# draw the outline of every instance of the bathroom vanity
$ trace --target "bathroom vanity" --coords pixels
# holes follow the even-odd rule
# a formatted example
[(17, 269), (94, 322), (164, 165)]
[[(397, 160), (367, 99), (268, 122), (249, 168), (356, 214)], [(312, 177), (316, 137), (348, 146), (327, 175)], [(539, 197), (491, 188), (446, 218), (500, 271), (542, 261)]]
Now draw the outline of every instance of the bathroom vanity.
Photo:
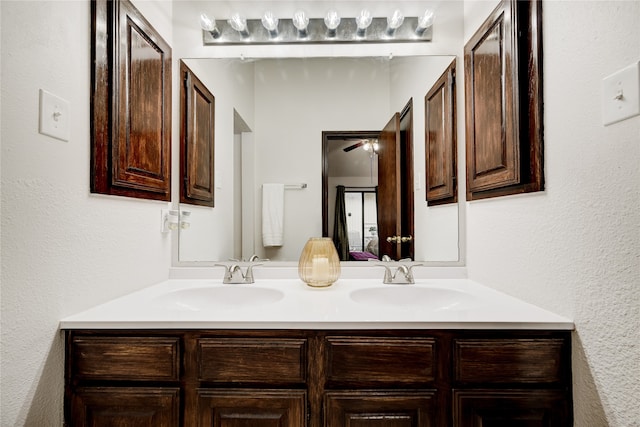
[[(320, 427), (325, 426), (572, 426), (571, 367), (571, 321), (468, 281), (450, 280), (422, 280), (408, 288), (364, 280), (344, 280), (325, 290), (308, 289), (299, 280), (262, 281), (246, 291), (270, 297), (247, 297), (218, 306), (206, 296), (212, 291), (224, 302), (222, 293), (240, 288), (211, 281), (171, 280), (62, 320), (61, 325), (66, 337), (65, 416), (67, 425), (238, 426)], [(431, 305), (420, 299), (430, 297)]]

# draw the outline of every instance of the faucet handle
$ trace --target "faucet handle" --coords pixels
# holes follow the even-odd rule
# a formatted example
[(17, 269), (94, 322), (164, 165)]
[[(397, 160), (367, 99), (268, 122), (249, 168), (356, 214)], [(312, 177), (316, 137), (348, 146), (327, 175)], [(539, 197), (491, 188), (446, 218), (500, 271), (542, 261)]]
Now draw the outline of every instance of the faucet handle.
[(244, 278), (244, 283), (254, 283), (255, 281), (253, 275), (253, 267), (262, 265), (262, 263), (253, 263), (248, 266)]
[(221, 266), (225, 268), (225, 271), (223, 279), (223, 284), (237, 284), (245, 282), (245, 276), (242, 272), (241, 266), (237, 263), (227, 263), (223, 264), (215, 264), (215, 266)]

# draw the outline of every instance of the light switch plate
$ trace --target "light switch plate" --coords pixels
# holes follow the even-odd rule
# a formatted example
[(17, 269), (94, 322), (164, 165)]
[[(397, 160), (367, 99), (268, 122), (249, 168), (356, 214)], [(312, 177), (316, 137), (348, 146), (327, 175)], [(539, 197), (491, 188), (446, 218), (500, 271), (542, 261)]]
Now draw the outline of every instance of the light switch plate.
[(605, 78), (602, 85), (603, 121), (604, 125), (612, 124), (640, 114), (640, 61), (639, 61)]
[(69, 102), (54, 95), (40, 88), (39, 97), (40, 104), (39, 107), (39, 133), (46, 135), (64, 141), (69, 141)]

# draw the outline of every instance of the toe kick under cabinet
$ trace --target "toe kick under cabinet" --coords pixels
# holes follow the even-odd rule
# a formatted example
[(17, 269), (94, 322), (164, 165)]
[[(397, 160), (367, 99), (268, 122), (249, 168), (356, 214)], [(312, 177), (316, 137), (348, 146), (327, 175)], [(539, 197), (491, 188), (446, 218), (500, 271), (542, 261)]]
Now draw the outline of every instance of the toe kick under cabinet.
[(65, 425), (70, 426), (139, 426), (292, 427), (443, 427), (532, 426), (549, 427), (572, 426), (570, 331), (407, 330), (136, 330), (66, 330)]

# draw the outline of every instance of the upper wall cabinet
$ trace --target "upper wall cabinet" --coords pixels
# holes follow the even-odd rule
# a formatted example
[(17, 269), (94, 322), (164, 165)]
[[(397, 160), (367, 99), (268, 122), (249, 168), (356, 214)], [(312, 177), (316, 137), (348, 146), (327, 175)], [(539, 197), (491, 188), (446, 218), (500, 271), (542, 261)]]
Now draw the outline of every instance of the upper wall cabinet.
[(92, 2), (92, 72), (91, 125), (92, 138), (91, 191), (97, 193), (169, 201), (171, 197), (170, 187), (171, 89), (171, 48), (128, 0), (115, 1), (97, 0)]
[(457, 202), (456, 163), (456, 97), (455, 74), (455, 58), (425, 97), (425, 150), (427, 183), (426, 198), (428, 205), (451, 203)]
[(180, 202), (184, 203), (214, 207), (214, 133), (215, 101), (214, 97), (206, 87), (187, 66), (184, 62), (180, 61), (181, 93), (180, 92), (181, 105), (180, 182)]
[(503, 0), (464, 47), (465, 74), (467, 200), (544, 190), (543, 159), (542, 38), (540, 1)]

